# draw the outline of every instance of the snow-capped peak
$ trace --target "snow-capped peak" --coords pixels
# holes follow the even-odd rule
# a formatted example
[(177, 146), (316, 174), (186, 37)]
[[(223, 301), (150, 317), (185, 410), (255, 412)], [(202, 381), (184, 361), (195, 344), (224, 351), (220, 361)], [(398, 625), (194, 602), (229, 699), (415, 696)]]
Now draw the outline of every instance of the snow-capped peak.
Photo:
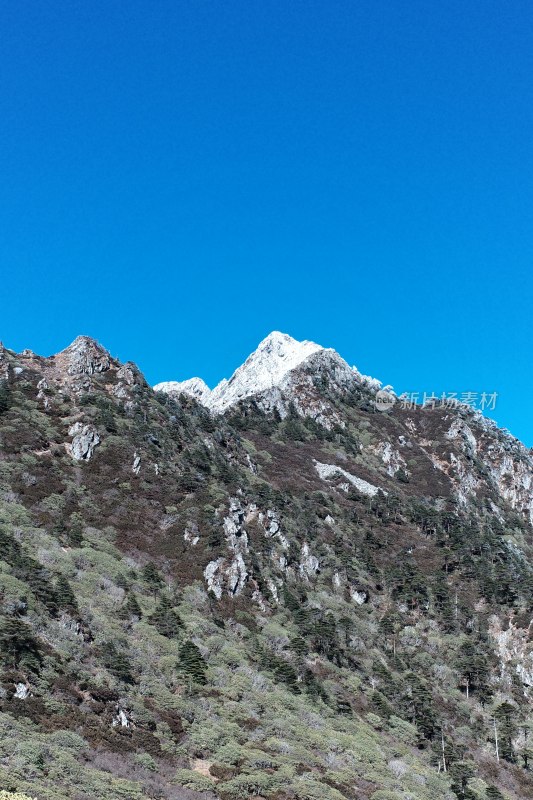
[(310, 373), (328, 373), (330, 385), (341, 392), (347, 391), (357, 383), (365, 385), (373, 392), (382, 384), (360, 374), (356, 368), (351, 368), (333, 349), (325, 348), (311, 341), (298, 341), (286, 334), (274, 330), (263, 340), (257, 348), (233, 374), (229, 380), (224, 379), (211, 391), (199, 377), (180, 382), (171, 381), (157, 384), (153, 389), (175, 395), (186, 393), (205, 405), (213, 414), (221, 414), (241, 400), (252, 396), (260, 399), (260, 407), (267, 411), (276, 408), (281, 415), (285, 416), (290, 403), (303, 414), (310, 414), (329, 423), (326, 417), (331, 416), (328, 403), (318, 396), (311, 375), (304, 376), (300, 368), (310, 366)]
[(260, 393), (266, 390), (279, 385), (285, 376), (291, 371), (297, 367), (311, 355), (324, 349), (319, 345), (309, 341), (299, 342), (288, 335), (275, 331), (270, 334), (261, 342), (257, 348), (235, 372), (229, 380), (224, 380), (215, 387), (208, 399), (208, 406), (216, 412), (221, 413), (241, 399)]
[(167, 381), (159, 383), (154, 386), (154, 391), (159, 391), (171, 395), (185, 394), (192, 397), (202, 404), (206, 405), (211, 394), (211, 390), (201, 378), (195, 377), (181, 382), (175, 381)]

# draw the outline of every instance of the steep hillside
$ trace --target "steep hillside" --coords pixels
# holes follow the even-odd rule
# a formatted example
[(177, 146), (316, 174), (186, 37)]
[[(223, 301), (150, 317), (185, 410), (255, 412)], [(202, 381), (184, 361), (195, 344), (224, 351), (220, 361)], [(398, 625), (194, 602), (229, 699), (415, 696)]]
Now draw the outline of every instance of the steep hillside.
[(336, 352), (274, 332), (227, 381), (210, 390), (200, 378), (149, 387), (136, 365), (119, 363), (94, 341), (83, 336), (53, 358), (0, 349), (0, 789), (56, 800), (262, 797), (271, 800), (409, 800), (533, 798), (532, 758), (533, 457), (520, 443), (465, 405), (411, 407), (347, 364)]

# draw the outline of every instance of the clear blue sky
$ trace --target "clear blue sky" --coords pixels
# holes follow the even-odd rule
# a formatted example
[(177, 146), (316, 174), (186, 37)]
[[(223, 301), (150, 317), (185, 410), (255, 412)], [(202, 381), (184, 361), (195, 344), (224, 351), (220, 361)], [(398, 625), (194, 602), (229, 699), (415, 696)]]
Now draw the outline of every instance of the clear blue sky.
[(49, 354), (63, 348), (79, 333), (91, 334), (123, 360), (135, 360), (151, 382), (200, 375), (211, 385), (230, 373), (271, 329), (277, 329), (335, 348), (351, 363), (402, 391), (498, 391), (495, 419), (533, 446), (532, 305), (533, 291), (533, 7), (530, 0), (205, 0), (101, 0), (39, 3), (17, 0), (0, 8), (0, 255), (2, 291), (0, 337), (8, 347)]

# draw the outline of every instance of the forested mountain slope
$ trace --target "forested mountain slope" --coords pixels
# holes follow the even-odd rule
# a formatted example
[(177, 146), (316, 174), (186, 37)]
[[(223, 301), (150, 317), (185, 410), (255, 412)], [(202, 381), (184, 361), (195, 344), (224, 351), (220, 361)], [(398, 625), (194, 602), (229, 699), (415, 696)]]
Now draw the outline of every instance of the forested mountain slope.
[(50, 800), (262, 797), (271, 800), (365, 800), (516, 799), (533, 797), (532, 621), (533, 587), (533, 462), (530, 450), (466, 406), (409, 407), (347, 364), (336, 352), (274, 332), (232, 377), (211, 391), (200, 379), (151, 388), (134, 364), (120, 364), (87, 336), (51, 358), (0, 349), (0, 788)]

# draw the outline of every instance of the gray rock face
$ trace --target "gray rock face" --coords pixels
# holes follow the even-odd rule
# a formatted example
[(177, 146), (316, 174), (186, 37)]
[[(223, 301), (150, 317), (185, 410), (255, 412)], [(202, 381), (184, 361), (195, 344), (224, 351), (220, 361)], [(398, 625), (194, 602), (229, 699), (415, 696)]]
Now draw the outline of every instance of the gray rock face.
[(73, 458), (77, 460), (83, 460), (88, 461), (92, 456), (95, 448), (100, 442), (99, 436), (95, 428), (88, 424), (84, 424), (77, 422), (69, 428), (69, 435), (73, 437), (70, 447), (70, 452)]
[[(340, 484), (340, 488), (346, 491), (349, 489), (350, 485), (355, 487), (361, 493), (371, 497), (375, 496), (381, 488), (375, 486), (364, 480), (348, 472), (339, 466), (321, 463), (315, 460), (314, 465), (317, 472), (322, 480), (330, 480), (339, 477), (346, 479), (344, 483)], [(381, 489), (384, 495), (388, 495), (386, 491)]]
[(89, 337), (85, 336), (78, 336), (73, 343), (59, 354), (58, 357), (68, 362), (67, 370), (69, 375), (83, 374), (90, 375), (107, 371), (111, 365), (111, 361), (109, 353), (95, 341)]
[(126, 711), (119, 706), (117, 708), (117, 713), (116, 717), (112, 720), (112, 726), (114, 727), (131, 728), (131, 721)]
[(315, 555), (311, 553), (308, 543), (304, 542), (301, 552), (301, 557), (299, 567), (299, 571), (301, 576), (306, 579), (311, 579), (319, 572), (320, 568), (319, 560)]
[(244, 557), (248, 551), (248, 536), (244, 527), (245, 519), (245, 512), (237, 498), (231, 498), (229, 512), (222, 522), (229, 553), (229, 558), (220, 558), (209, 563), (203, 572), (209, 590), (213, 592), (217, 599), (221, 599), (224, 588), (230, 596), (239, 595), (244, 587), (248, 578), (248, 572), (245, 562)]

